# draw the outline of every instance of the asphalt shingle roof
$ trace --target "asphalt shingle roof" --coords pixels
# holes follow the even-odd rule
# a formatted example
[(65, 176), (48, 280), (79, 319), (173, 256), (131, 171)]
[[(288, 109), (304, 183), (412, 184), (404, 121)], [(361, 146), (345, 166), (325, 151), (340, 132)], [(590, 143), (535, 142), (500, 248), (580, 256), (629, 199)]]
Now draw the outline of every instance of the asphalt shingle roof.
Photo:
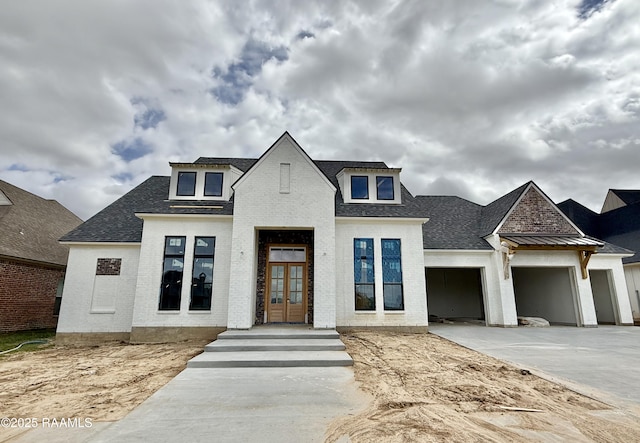
[(82, 220), (55, 200), (47, 200), (19, 188), (4, 181), (0, 180), (0, 190), (12, 204), (0, 206), (0, 255), (26, 260), (59, 265), (66, 265), (68, 254), (68, 247), (58, 243), (59, 237), (80, 224)]
[[(83, 224), (59, 239), (66, 242), (141, 242), (143, 222), (135, 213), (160, 214), (196, 214), (233, 215), (233, 198), (229, 201), (198, 201), (168, 200), (170, 180), (169, 176), (153, 176), (95, 215)], [(337, 189), (335, 206), (336, 216), (351, 217), (390, 217), (419, 218), (424, 217), (423, 211), (405, 187), (401, 186), (403, 203), (399, 205), (387, 204), (344, 204), (336, 176), (343, 168), (388, 168), (383, 162), (315, 161), (316, 165)], [(258, 159), (207, 157), (201, 157), (194, 164), (207, 164), (231, 165), (245, 172), (256, 163)]]
[(572, 199), (568, 199), (558, 204), (557, 207), (570, 219), (571, 219), (578, 228), (585, 233), (598, 237), (600, 235), (597, 222), (598, 214), (591, 210), (583, 206)]
[(168, 193), (170, 177), (153, 176), (111, 204), (78, 227), (64, 236), (59, 240), (67, 242), (141, 242), (143, 221), (134, 215), (141, 210), (148, 209), (163, 202), (168, 197)]
[(212, 157), (199, 157), (193, 164), (214, 165), (214, 164), (221, 165), (230, 165), (235, 167), (244, 172), (248, 171), (258, 160), (249, 158), (234, 158)]
[(586, 234), (603, 240), (607, 243), (601, 252), (622, 253), (636, 252), (632, 257), (623, 258), (624, 264), (640, 262), (640, 202), (631, 204), (600, 214), (593, 212), (579, 203), (572, 200), (566, 200), (557, 206)]
[(480, 232), (483, 237), (492, 233), (514, 205), (531, 182), (528, 182), (489, 204), (482, 209), (480, 223)]
[(417, 196), (416, 198), (424, 213), (430, 220), (423, 225), (423, 249), (455, 249), (478, 250), (492, 250), (493, 248), (482, 238), (480, 225), (482, 206), (459, 197), (451, 196)]
[(611, 189), (611, 193), (612, 192), (622, 200), (625, 204), (630, 205), (635, 203), (640, 202), (640, 190), (629, 190)]
[(351, 168), (388, 169), (388, 166), (383, 162), (365, 162), (343, 161), (313, 161), (331, 182), (337, 190), (335, 200), (335, 209), (337, 217), (387, 217), (410, 218), (421, 218), (425, 217), (421, 207), (407, 189), (401, 184), (401, 194), (402, 204), (374, 204), (352, 203), (345, 203), (341, 193), (337, 178), (338, 173), (344, 169)]

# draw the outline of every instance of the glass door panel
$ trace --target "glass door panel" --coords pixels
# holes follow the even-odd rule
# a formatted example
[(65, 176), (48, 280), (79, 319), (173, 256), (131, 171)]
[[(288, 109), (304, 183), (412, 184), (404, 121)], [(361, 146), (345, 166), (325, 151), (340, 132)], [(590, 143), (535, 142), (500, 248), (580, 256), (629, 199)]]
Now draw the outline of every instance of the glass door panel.
[(306, 265), (297, 263), (280, 263), (276, 264), (269, 264), (269, 276), (267, 300), (268, 300), (268, 316), (267, 321), (272, 323), (283, 322), (301, 323), (305, 321), (305, 291)]

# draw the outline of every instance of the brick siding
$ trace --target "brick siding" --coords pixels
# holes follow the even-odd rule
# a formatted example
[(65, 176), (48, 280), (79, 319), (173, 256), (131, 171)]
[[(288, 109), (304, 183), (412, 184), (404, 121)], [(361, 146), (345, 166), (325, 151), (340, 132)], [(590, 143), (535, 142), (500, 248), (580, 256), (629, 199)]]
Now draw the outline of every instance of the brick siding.
[(8, 260), (0, 260), (0, 332), (9, 332), (22, 330), (56, 328), (58, 317), (54, 315), (54, 307), (59, 280), (64, 277), (65, 270), (56, 269)]
[(97, 261), (96, 275), (120, 275), (121, 266), (122, 258), (98, 258)]
[(525, 233), (567, 235), (574, 235), (578, 233), (565, 218), (541, 195), (533, 189), (529, 189), (517, 206), (509, 216), (499, 231), (500, 234), (513, 233)]

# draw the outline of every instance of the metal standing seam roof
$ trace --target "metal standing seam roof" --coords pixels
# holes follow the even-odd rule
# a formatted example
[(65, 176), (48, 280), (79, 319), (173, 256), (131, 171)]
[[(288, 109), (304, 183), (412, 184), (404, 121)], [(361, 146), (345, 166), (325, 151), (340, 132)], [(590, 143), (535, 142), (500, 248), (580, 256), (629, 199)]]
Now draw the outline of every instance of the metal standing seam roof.
[(500, 235), (501, 239), (503, 239), (513, 243), (519, 246), (530, 246), (534, 247), (538, 246), (559, 247), (604, 247), (604, 242), (586, 237), (564, 236), (553, 235), (555, 236), (535, 235)]

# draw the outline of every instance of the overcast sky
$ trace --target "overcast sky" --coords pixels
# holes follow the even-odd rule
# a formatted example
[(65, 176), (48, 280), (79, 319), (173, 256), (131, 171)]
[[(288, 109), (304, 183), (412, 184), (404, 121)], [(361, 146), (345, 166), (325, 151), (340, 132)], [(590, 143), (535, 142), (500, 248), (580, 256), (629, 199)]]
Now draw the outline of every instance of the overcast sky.
[(640, 0), (628, 0), (358, 1), (72, 1), (3, 1), (0, 18), (0, 178), (44, 197), (58, 200), (85, 220), (152, 175), (170, 175), (169, 161), (192, 161), (201, 156), (258, 157), (287, 129), (313, 159), (378, 160), (403, 169), (401, 178), (412, 194), (458, 195), (484, 205), (532, 179), (557, 203), (570, 197), (599, 212), (608, 188), (640, 189)]

